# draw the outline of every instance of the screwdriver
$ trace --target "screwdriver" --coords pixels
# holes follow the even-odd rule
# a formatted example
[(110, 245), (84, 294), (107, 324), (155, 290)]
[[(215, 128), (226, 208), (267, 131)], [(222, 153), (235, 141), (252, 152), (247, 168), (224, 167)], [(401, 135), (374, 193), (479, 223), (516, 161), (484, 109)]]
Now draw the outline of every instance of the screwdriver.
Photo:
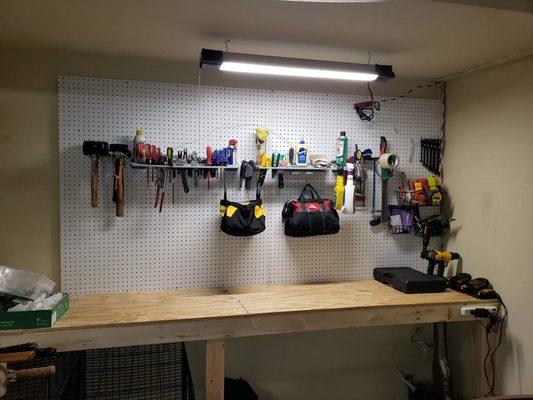
[[(176, 203), (175, 202), (175, 186), (174, 182), (176, 170), (172, 169), (172, 174), (169, 173), (169, 181), (171, 182), (172, 186), (172, 204)], [(166, 151), (168, 163), (171, 169), (174, 164), (173, 155), (173, 148), (168, 146)]]
[(161, 198), (160, 202), (159, 213), (161, 213), (163, 208), (164, 198), (165, 200), (165, 179), (166, 181), (165, 170), (163, 169), (160, 170), (161, 191)]

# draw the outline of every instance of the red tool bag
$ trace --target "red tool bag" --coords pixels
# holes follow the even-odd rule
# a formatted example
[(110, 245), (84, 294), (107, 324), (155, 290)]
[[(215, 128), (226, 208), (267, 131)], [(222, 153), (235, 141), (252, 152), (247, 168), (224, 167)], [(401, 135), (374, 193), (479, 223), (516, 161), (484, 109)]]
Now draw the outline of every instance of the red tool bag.
[(287, 236), (300, 237), (331, 234), (338, 233), (340, 229), (338, 212), (334, 209), (333, 202), (329, 199), (322, 199), (313, 187), (308, 183), (303, 189), (298, 199), (286, 202), (282, 214), (285, 227), (285, 233)]

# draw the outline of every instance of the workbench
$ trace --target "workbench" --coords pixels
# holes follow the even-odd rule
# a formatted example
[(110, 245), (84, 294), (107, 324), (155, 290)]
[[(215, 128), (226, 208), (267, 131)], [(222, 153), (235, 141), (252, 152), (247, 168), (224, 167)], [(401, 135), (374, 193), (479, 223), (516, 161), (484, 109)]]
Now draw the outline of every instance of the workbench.
[(374, 280), (361, 281), (229, 287), (181, 290), (170, 292), (102, 294), (71, 296), (70, 309), (52, 328), (0, 331), (0, 346), (32, 342), (66, 351), (198, 340), (206, 340), (206, 396), (208, 400), (223, 399), (224, 375), (224, 338), (372, 326), (461, 321), (470, 320), (472, 316), (462, 316), (460, 311), (463, 306), (498, 304), (494, 301), (481, 300), (450, 290), (441, 293), (421, 294), (404, 294)]

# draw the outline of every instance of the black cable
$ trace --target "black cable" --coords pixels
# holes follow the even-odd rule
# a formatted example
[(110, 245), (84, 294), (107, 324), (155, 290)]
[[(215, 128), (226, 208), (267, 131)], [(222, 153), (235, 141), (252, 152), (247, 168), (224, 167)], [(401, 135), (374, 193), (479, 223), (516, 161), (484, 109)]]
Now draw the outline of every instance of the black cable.
[(418, 85), (411, 88), (403, 94), (399, 96), (390, 98), (386, 98), (381, 100), (381, 104), (389, 101), (395, 101), (406, 97), (415, 90), (417, 89), (426, 88), (430, 88), (443, 85), (443, 83), (439, 82), (434, 82), (436, 83)]
[[(492, 372), (491, 381), (487, 379), (487, 383), (489, 387), (489, 392), (484, 396), (494, 395), (494, 392), (496, 383), (495, 362), (495, 355), (500, 346), (502, 341), (503, 333), (504, 323), (508, 315), (508, 311), (503, 301), (499, 298), (501, 305), (498, 309), (498, 313), (502, 307), (505, 312), (503, 316), (500, 321), (498, 329), (499, 330), (498, 335), (499, 333), (498, 341), (495, 347), (490, 355), (491, 371)], [(487, 342), (488, 340), (488, 332), (487, 334)], [(493, 329), (492, 332), (496, 332)], [(487, 356), (485, 360), (486, 363)], [(490, 351), (490, 345), (489, 348)]]
[(381, 102), (374, 100), (373, 93), (370, 86), (370, 82), (367, 82), (367, 86), (371, 100), (367, 102), (356, 103), (354, 107), (360, 119), (364, 121), (371, 121), (375, 115), (375, 111), (380, 111), (381, 103), (398, 100), (406, 97), (415, 90), (423, 88), (430, 88), (443, 85), (445, 83), (438, 82), (427, 84), (423, 84), (415, 86), (410, 89), (400, 96), (382, 99)]
[[(487, 352), (484, 358), (483, 365), (485, 378), (486, 382), (489, 387), (489, 392), (485, 394), (484, 398), (485, 397), (489, 395), (493, 395), (493, 389), (491, 389), (491, 379), (489, 379), (489, 375), (487, 369), (487, 361), (491, 352), (491, 348), (489, 338), (489, 331), (485, 329), (485, 336), (487, 347)], [(491, 370), (492, 375), (494, 376), (494, 370)]]
[(360, 119), (364, 121), (370, 121), (375, 117), (375, 111), (380, 111), (380, 103), (374, 100), (373, 93), (370, 86), (370, 82), (367, 82), (367, 86), (371, 100), (372, 101), (357, 103), (354, 106), (354, 107)]
[(373, 93), (370, 86), (370, 82), (367, 82), (367, 87), (371, 98), (371, 102), (374, 109), (378, 111), (379, 111), (381, 106), (379, 101), (374, 101), (374, 98)]

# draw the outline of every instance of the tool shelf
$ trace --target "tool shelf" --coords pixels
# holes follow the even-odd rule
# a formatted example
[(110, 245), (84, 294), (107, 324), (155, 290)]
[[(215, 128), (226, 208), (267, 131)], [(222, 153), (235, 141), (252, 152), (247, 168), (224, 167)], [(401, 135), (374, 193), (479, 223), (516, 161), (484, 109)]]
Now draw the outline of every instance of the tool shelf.
[(338, 167), (318, 168), (311, 166), (282, 166), (274, 167), (271, 166), (267, 167), (257, 167), (258, 170), (274, 170), (286, 172), (300, 172), (311, 173), (318, 172), (335, 171)]
[(165, 169), (173, 169), (182, 170), (180, 169), (189, 170), (203, 170), (207, 169), (211, 170), (216, 169), (221, 169), (229, 171), (236, 171), (240, 168), (237, 166), (215, 166), (217, 165), (210, 166), (199, 164), (201, 165), (176, 165), (172, 166), (164, 164), (145, 164), (133, 162), (130, 162), (130, 166), (134, 169), (145, 169), (150, 168)]

